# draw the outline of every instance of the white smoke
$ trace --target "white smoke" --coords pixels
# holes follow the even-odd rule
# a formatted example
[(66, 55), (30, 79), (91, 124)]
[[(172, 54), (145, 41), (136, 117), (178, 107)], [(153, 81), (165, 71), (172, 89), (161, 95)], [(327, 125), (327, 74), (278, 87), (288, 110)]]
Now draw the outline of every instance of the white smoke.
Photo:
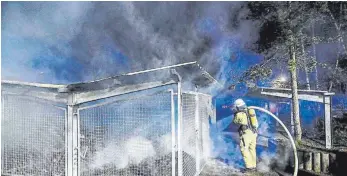
[(133, 136), (123, 143), (116, 142), (118, 143), (113, 142), (109, 143), (106, 147), (101, 150), (97, 151), (90, 166), (93, 169), (97, 168), (101, 168), (106, 165), (112, 164), (119, 169), (126, 168), (130, 164), (138, 164), (150, 157), (155, 157), (156, 153), (151, 141), (141, 136)]
[(275, 153), (274, 155), (274, 153), (266, 152), (262, 152), (260, 156), (258, 156), (258, 157), (260, 161), (260, 162), (257, 163), (257, 167), (258, 171), (263, 172), (269, 172), (271, 170), (270, 166), (274, 160), (274, 159), (278, 160), (276, 159), (278, 158), (274, 158)]
[(169, 133), (168, 134), (161, 136), (159, 140), (160, 142), (159, 146), (161, 146), (158, 148), (162, 149), (157, 153), (160, 155), (162, 155), (172, 152), (172, 135), (173, 134)]

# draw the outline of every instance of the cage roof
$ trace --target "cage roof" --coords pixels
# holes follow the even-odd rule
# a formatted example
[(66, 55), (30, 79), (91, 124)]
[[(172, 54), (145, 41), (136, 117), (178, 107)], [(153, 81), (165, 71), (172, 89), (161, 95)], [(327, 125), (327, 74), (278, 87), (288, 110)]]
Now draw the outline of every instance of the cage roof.
[(60, 92), (82, 91), (86, 91), (99, 90), (104, 89), (138, 85), (139, 88), (142, 85), (147, 85), (152, 82), (159, 86), (161, 84), (165, 85), (169, 83), (176, 83), (180, 80), (183, 82), (190, 82), (195, 85), (200, 87), (204, 87), (215, 83), (219, 84), (217, 80), (216, 80), (207, 72), (196, 62), (190, 62), (168, 66), (146, 70), (128, 73), (123, 74), (101, 79), (87, 82), (82, 82), (65, 85), (48, 84), (32, 83), (25, 82), (11, 81), (2, 80), (2, 84), (8, 86), (13, 86), (11, 87), (19, 86), (39, 88), (43, 88), (53, 90), (57, 89)]
[(78, 83), (67, 85), (67, 89), (70, 91), (95, 90), (103, 89), (113, 87), (120, 87), (130, 85), (138, 85), (153, 82), (162, 82), (164, 85), (166, 82), (173, 81), (177, 82), (181, 79), (182, 82), (190, 82), (195, 85), (200, 87), (204, 87), (217, 82), (213, 77), (209, 74), (196, 62), (189, 62), (187, 63), (179, 64), (157, 68), (135, 72), (128, 73), (114, 76), (106, 78), (93, 81), (87, 82)]

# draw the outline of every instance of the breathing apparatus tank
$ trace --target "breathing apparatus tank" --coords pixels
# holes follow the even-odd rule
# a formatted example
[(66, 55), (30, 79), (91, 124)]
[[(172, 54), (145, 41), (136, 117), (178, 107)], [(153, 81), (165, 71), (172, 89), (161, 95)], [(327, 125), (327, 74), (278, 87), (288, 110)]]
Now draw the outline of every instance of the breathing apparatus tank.
[(235, 108), (235, 109), (238, 113), (242, 113), (241, 116), (245, 117), (240, 119), (245, 119), (240, 121), (244, 121), (240, 124), (247, 125), (253, 129), (257, 129), (258, 127), (258, 122), (256, 116), (255, 111), (256, 110), (247, 108), (246, 103), (241, 99), (237, 99), (234, 104)]

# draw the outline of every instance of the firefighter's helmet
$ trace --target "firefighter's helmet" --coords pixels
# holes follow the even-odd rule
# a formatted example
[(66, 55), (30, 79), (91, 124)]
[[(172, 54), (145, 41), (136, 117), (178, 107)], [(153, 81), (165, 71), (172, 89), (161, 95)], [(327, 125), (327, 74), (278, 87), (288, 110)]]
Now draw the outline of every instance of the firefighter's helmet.
[(247, 104), (241, 99), (237, 99), (234, 103), (234, 105), (238, 108), (243, 107)]

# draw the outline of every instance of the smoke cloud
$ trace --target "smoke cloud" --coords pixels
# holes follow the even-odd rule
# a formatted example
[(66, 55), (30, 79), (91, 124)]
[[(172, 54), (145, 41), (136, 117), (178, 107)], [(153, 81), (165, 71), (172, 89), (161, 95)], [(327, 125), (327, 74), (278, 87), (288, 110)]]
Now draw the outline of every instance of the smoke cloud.
[(220, 57), (218, 49), (224, 41), (235, 41), (238, 48), (250, 48), (257, 39), (257, 26), (255, 21), (244, 20), (248, 12), (244, 2), (123, 2), (3, 2), (2, 7), (2, 40), (3, 48), (2, 61), (3, 69), (2, 74), (4, 79), (39, 82), (62, 83), (91, 80), (112, 75), (190, 61), (198, 60), (212, 75), (216, 75), (221, 67)]
[[(125, 168), (130, 164), (140, 164), (141, 162), (149, 157), (155, 157), (156, 153), (151, 141), (141, 136), (134, 136), (129, 139), (122, 144), (116, 143), (111, 143), (101, 150), (97, 151), (90, 166), (91, 169), (101, 168), (108, 164), (113, 164), (116, 168), (121, 169)], [(171, 145), (171, 140), (170, 143)]]

